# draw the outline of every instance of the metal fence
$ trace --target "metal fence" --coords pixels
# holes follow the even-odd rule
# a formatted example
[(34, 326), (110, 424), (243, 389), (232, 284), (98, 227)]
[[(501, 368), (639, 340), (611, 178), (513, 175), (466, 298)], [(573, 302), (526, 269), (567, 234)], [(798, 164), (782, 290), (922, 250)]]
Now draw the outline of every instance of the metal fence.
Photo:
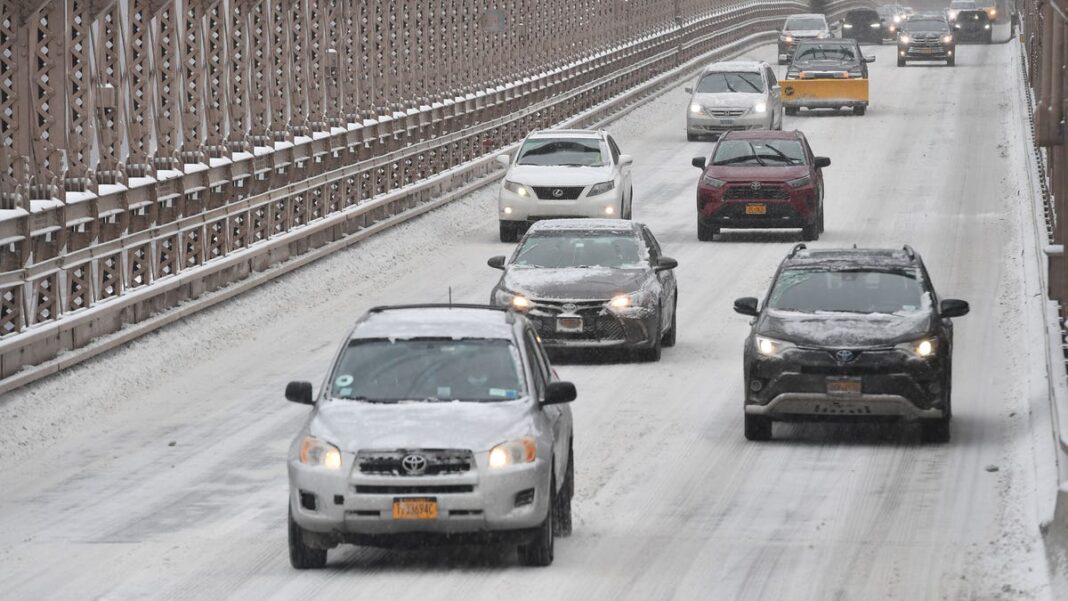
[[(0, 0), (0, 348), (0, 378), (159, 311), (383, 220), (483, 174), (458, 168), (520, 138), (533, 128), (548, 127), (726, 43), (769, 29), (786, 14), (811, 9), (811, 2), (796, 0), (203, 0)], [(148, 289), (165, 290), (79, 330), (51, 331), (43, 327), (77, 314), (95, 311)], [(297, 231), (310, 233), (280, 249), (248, 254), (248, 261), (224, 261)], [(435, 188), (416, 188), (415, 184), (440, 173), (457, 175)], [(314, 225), (342, 212), (352, 218), (325, 229)], [(204, 277), (176, 288), (175, 277), (200, 270)], [(868, 3), (836, 0), (822, 3), (833, 9)], [(36, 335), (33, 347), (3, 343)], [(391, 194), (400, 200), (379, 207), (371, 201)]]

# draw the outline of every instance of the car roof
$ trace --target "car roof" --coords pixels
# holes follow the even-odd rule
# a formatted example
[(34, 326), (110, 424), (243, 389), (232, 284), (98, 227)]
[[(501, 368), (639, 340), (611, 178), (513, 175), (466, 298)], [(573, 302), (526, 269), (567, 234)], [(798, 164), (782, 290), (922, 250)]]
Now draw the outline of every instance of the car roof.
[(858, 40), (851, 38), (829, 38), (825, 39), (803, 39), (798, 41), (798, 45), (828, 45), (832, 46), (836, 45), (841, 46), (855, 46), (859, 44)]
[(540, 130), (532, 132), (528, 135), (528, 138), (541, 138), (545, 137), (560, 138), (602, 138), (606, 133), (602, 130), (565, 129), (550, 129), (546, 130)]
[(742, 140), (753, 139), (801, 139), (801, 133), (795, 130), (786, 130), (782, 131), (770, 130), (736, 130), (728, 132), (721, 137), (720, 140), (734, 140), (738, 139)]
[(792, 14), (787, 16), (787, 20), (798, 18), (820, 18), (826, 20), (825, 14), (813, 13), (798, 13), (796, 14)]
[(759, 73), (762, 68), (765, 64), (763, 61), (724, 61), (710, 64), (704, 68), (705, 73), (718, 72), (748, 72)]
[(894, 249), (860, 248), (832, 249), (809, 249), (802, 244), (797, 246), (783, 262), (783, 267), (805, 267), (856, 268), (882, 268), (887, 269), (916, 267), (920, 262), (919, 255), (909, 247)]
[(638, 231), (643, 225), (629, 220), (611, 219), (551, 219), (538, 221), (529, 227), (528, 232), (533, 233), (547, 231)]
[(352, 340), (380, 339), (445, 338), (475, 338), (513, 340), (514, 314), (499, 308), (475, 305), (458, 305), (427, 304), (374, 307), (356, 324), (350, 336)]

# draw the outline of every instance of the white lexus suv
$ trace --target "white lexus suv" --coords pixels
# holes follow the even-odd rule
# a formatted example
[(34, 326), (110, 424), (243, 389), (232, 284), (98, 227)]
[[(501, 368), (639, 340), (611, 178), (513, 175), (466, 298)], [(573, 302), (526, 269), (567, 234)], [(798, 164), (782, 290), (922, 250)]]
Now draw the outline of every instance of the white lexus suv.
[(615, 140), (603, 130), (543, 130), (529, 134), (514, 157), (507, 154), (498, 155), (497, 160), (508, 169), (502, 184), (499, 195), (500, 238), (502, 242), (515, 242), (528, 224), (539, 219), (567, 217), (631, 218), (633, 195), (631, 176), (632, 156), (621, 153)]

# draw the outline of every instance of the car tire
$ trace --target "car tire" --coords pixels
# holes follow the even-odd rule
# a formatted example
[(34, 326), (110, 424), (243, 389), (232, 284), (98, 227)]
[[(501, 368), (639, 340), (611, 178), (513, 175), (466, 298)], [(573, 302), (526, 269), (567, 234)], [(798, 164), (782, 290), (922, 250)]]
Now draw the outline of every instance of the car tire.
[(825, 231), (825, 216), (824, 211), (822, 203), (820, 207), (819, 218), (819, 223), (818, 230), (819, 234), (823, 234)]
[(802, 228), (802, 232), (801, 236), (803, 241), (814, 241), (819, 239), (819, 217), (817, 216), (811, 223), (805, 224)]
[(561, 537), (569, 537), (573, 530), (571, 501), (574, 493), (574, 460), (573, 443), (569, 443), (568, 456), (568, 461), (565, 474), (565, 481), (557, 497), (556, 514), (553, 521), (554, 535)]
[(309, 569), (320, 569), (325, 567), (327, 559), (327, 550), (310, 547), (305, 542), (303, 529), (294, 521), (291, 508), (288, 513), (288, 544), (291, 567), (302, 570)]
[(780, 59), (777, 61), (778, 65), (786, 65), (788, 64), (788, 60)]
[(795, 116), (799, 114), (799, 107), (785, 107), (784, 110), (786, 116)]
[(633, 204), (633, 188), (631, 187), (628, 192), (627, 197), (625, 208), (621, 213), (624, 220), (632, 220)]
[(518, 222), (500, 221), (499, 224), (499, 237), (501, 242), (509, 243), (513, 243), (517, 241), (520, 227)]
[(778, 121), (777, 125), (775, 129), (778, 131), (782, 131), (783, 130), (784, 120), (784, 116), (782, 110), (780, 110), (778, 117)]
[(950, 57), (952, 58), (947, 59), (946, 64), (949, 67), (955, 67), (955, 57)]
[(677, 290), (676, 292), (676, 296), (673, 302), (673, 313), (670, 328), (662, 337), (662, 347), (671, 347), (675, 346), (677, 339)]
[(942, 444), (950, 442), (950, 428), (951, 416), (947, 416), (935, 419), (922, 420), (920, 423), (921, 431), (921, 442), (928, 443)]
[(550, 491), (549, 507), (544, 520), (538, 527), (536, 532), (527, 543), (518, 547), (517, 552), (519, 563), (524, 566), (535, 567), (546, 567), (552, 564), (554, 557), (554, 514), (556, 510), (556, 488), (555, 475), (553, 475), (550, 484)]
[(853, 109), (853, 114), (857, 116), (862, 116), (866, 114), (866, 111), (867, 107), (865, 106), (854, 106)]
[[(639, 349), (634, 353), (637, 359), (642, 362), (659, 362), (662, 356), (662, 346), (663, 328), (658, 320), (657, 330), (652, 337), (653, 341), (649, 347)], [(662, 306), (659, 311), (662, 316)]]
[(715, 226), (703, 224), (700, 219), (698, 219), (697, 226), (697, 236), (699, 241), (706, 242), (710, 242), (714, 240), (715, 235), (719, 233), (719, 228)]
[(768, 441), (772, 439), (772, 422), (770, 418), (764, 416), (750, 415), (746, 414), (744, 417), (744, 434), (746, 439), (752, 441)]
[(897, 60), (897, 66), (900, 67), (905, 67), (906, 65), (906, 60), (903, 58), (899, 57)]
[(698, 141), (700, 137), (696, 134), (687, 132), (687, 141), (692, 142)]

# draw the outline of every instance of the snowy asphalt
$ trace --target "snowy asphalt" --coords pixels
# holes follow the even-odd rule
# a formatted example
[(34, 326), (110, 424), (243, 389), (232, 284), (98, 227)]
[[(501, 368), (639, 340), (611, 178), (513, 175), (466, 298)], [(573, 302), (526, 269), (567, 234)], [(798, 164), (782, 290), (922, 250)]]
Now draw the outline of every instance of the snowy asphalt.
[[(798, 239), (797, 232), (729, 233), (716, 243), (696, 242), (693, 158), (711, 145), (684, 141), (685, 95), (679, 87), (610, 126), (624, 151), (636, 156), (634, 217), (651, 225), (668, 255), (680, 260), (679, 343), (657, 364), (562, 364), (557, 371), (577, 384), (575, 535), (557, 542), (555, 564), (547, 569), (520, 568), (510, 549), (394, 551), (341, 547), (321, 572), (292, 571), (286, 551), (286, 449), (307, 410), (281, 398), (288, 379), (319, 380), (343, 332), (358, 315), (376, 304), (446, 300), (485, 302), (498, 273), (484, 262), (510, 248), (496, 241), (494, 190), (490, 188), (51, 379), (6, 396), (0, 410), (0, 599), (583, 599), (924, 600), (1050, 599), (1036, 512), (1036, 463), (1025, 398), (1031, 374), (1022, 305), (1020, 216), (1024, 158), (1011, 103), (1020, 80), (1013, 45), (961, 46), (957, 66), (895, 67), (893, 46), (872, 47), (872, 107), (867, 115), (786, 117), (786, 129), (803, 129), (817, 154), (833, 158), (827, 172), (826, 233), (815, 246), (910, 244), (923, 255), (940, 294), (970, 300), (973, 312), (956, 323), (953, 442), (944, 446), (921, 445), (914, 425), (777, 425), (773, 443), (748, 443), (742, 436), (741, 347), (748, 321), (730, 311), (734, 297), (762, 295), (778, 262)], [(772, 61), (775, 49), (766, 46), (754, 55)]]

